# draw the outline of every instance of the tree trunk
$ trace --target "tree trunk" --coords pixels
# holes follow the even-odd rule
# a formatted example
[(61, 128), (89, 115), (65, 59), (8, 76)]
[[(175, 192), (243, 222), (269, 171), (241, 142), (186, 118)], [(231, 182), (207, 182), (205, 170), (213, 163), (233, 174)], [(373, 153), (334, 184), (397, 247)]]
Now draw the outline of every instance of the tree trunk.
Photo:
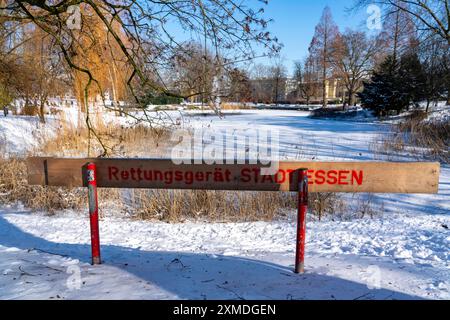
[(39, 110), (39, 119), (41, 123), (45, 123), (45, 100), (41, 100)]
[(323, 75), (323, 107), (326, 108), (328, 104), (327, 97), (327, 70), (328, 47), (328, 35), (327, 30), (325, 30), (324, 39), (323, 58), (323, 62), (322, 60), (323, 66), (323, 71), (322, 69)]
[(355, 92), (353, 92), (352, 95), (352, 105), (355, 106), (357, 105), (357, 101)]
[(354, 94), (353, 90), (349, 90), (348, 105), (350, 106), (354, 106), (355, 100), (355, 92)]
[(276, 78), (275, 89), (275, 98), (274, 100), (275, 104), (278, 104), (279, 88), (279, 78)]
[(326, 71), (324, 67), (324, 72), (323, 77), (324, 75), (323, 84), (323, 107), (326, 108), (328, 104), (327, 97), (327, 88)]

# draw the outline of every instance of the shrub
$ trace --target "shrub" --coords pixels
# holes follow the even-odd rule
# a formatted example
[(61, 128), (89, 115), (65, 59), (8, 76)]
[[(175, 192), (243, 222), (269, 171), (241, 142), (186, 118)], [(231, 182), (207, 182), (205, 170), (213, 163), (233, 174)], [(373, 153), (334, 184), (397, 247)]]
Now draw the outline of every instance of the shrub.
[(20, 115), (29, 116), (38, 116), (39, 114), (39, 110), (38, 106), (32, 105), (26, 105), (21, 109), (20, 114)]

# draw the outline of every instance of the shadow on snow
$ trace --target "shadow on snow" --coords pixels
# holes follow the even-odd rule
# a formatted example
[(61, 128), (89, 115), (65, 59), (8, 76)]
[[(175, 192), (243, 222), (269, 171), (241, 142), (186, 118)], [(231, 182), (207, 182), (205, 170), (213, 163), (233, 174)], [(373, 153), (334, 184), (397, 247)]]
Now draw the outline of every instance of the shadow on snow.
[[(385, 289), (371, 290), (363, 283), (358, 283), (333, 276), (310, 273), (303, 275), (292, 274), (292, 268), (272, 263), (245, 258), (198, 253), (164, 252), (156, 252), (111, 245), (102, 245), (103, 266), (90, 267), (90, 244), (80, 244), (55, 243), (25, 232), (6, 220), (0, 213), (0, 246), (17, 248), (35, 253), (33, 249), (82, 261), (82, 275), (87, 272), (104, 278), (95, 281), (115, 281), (118, 286), (126, 274), (134, 275), (154, 287), (157, 291), (170, 293), (160, 297), (200, 300), (198, 299), (240, 299), (244, 300), (273, 299), (277, 300), (294, 299), (420, 299), (417, 297)], [(116, 271), (109, 274), (107, 269), (117, 269), (121, 269), (120, 274)], [(130, 298), (125, 291), (122, 298)], [(149, 298), (153, 299), (159, 295), (151, 294)]]

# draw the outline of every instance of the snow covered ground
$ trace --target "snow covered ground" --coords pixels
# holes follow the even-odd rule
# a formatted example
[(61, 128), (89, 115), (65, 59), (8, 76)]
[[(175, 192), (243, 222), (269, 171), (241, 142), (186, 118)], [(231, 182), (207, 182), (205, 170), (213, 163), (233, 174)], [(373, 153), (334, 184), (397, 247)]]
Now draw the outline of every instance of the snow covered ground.
[(22, 156), (35, 147), (38, 142), (37, 139), (38, 133), (43, 129), (37, 117), (17, 116), (10, 116), (5, 118), (3, 117), (0, 118), (0, 150), (3, 154), (12, 155), (20, 155)]
[[(111, 213), (101, 223), (101, 236), (104, 264), (97, 267), (90, 266), (89, 226), (86, 211), (82, 214), (67, 212), (51, 217), (41, 213), (30, 212), (20, 207), (0, 207), (0, 299), (93, 299), (97, 298), (116, 299), (387, 299), (450, 299), (450, 167), (442, 167), (439, 195), (377, 195), (373, 201), (383, 208), (383, 214), (375, 217), (348, 221), (310, 221), (308, 225), (307, 256), (307, 274), (295, 276), (292, 272), (294, 257), (295, 223), (290, 221), (225, 224), (190, 223), (176, 224), (153, 223), (120, 218)], [(316, 120), (308, 118), (305, 111), (246, 111), (230, 114), (221, 119), (196, 113), (169, 114), (185, 127), (206, 128), (216, 130), (252, 128), (279, 130), (282, 159), (365, 161), (385, 159), (387, 157), (374, 152), (373, 143), (390, 130), (387, 125), (373, 121), (356, 122), (350, 121)], [(0, 133), (17, 138), (14, 142), (8, 137), (6, 149), (24, 152), (33, 144), (33, 132), (38, 124), (23, 118), (0, 118)], [(388, 160), (412, 160), (405, 157), (395, 159)], [(24, 137), (23, 143), (17, 142), (18, 137)]]
[(101, 221), (103, 266), (90, 266), (89, 226), (87, 217), (72, 213), (54, 218), (10, 208), (2, 210), (0, 216), (0, 296), (4, 299), (271, 299), (450, 299), (449, 257), (450, 233), (443, 226), (450, 224), (450, 216), (424, 216), (396, 214), (374, 219), (357, 220), (349, 222), (312, 222), (308, 223), (307, 271), (305, 275), (293, 275), (295, 227), (293, 222), (221, 224), (187, 223), (174, 225), (125, 220), (111, 217)]

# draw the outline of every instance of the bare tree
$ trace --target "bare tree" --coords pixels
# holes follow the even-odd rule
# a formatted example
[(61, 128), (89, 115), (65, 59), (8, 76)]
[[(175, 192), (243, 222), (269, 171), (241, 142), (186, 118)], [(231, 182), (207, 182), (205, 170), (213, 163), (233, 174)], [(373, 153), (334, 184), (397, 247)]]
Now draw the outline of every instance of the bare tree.
[(274, 60), (273, 64), (270, 68), (270, 78), (273, 84), (273, 103), (278, 103), (284, 100), (287, 72), (286, 66), (284, 64), (282, 59), (278, 57), (278, 58)]
[(428, 112), (432, 102), (436, 102), (444, 98), (446, 91), (447, 93), (447, 104), (450, 105), (450, 93), (449, 95), (450, 88), (448, 85), (450, 82), (450, 53), (449, 46), (435, 36), (430, 38), (425, 42), (421, 42), (420, 52), (420, 56), (424, 70), (425, 83), (422, 88), (421, 88), (426, 98), (426, 112)]
[[(356, 0), (354, 9), (358, 9), (374, 3), (381, 5), (384, 9), (384, 17), (386, 22), (387, 20), (396, 21), (396, 28), (390, 30), (387, 34), (394, 35), (394, 40), (407, 36), (412, 24), (417, 34), (416, 39), (417, 43), (427, 43), (429, 39), (438, 39), (432, 41), (444, 42), (447, 52), (443, 52), (445, 59), (449, 56), (448, 48), (450, 47), (450, 0)], [(450, 106), (450, 80), (448, 76), (442, 80), (446, 82), (447, 90), (447, 101)], [(399, 44), (399, 41), (394, 41), (394, 53), (396, 53), (397, 44)]]
[(256, 102), (269, 103), (273, 102), (273, 83), (272, 74), (269, 66), (262, 64), (256, 64), (253, 68), (251, 74), (252, 99)]
[(330, 7), (325, 7), (319, 23), (316, 27), (314, 36), (311, 42), (309, 50), (310, 54), (320, 61), (322, 82), (322, 93), (323, 107), (326, 107), (328, 103), (327, 96), (327, 84), (332, 72), (330, 61), (333, 53), (332, 48), (333, 44), (340, 35), (339, 30), (333, 19)]
[(3, 91), (12, 100), (16, 98), (21, 98), (25, 103), (24, 108), (28, 109), (29, 107), (36, 108), (41, 122), (45, 122), (46, 107), (49, 96), (61, 93), (61, 89), (66, 86), (69, 80), (64, 70), (58, 55), (53, 51), (54, 47), (51, 37), (31, 25), (26, 25), (20, 24), (10, 24), (7, 29), (3, 23), (1, 31), (7, 31), (7, 37), (2, 39), (2, 53), (0, 58), (2, 66), (2, 72), (0, 75)]
[(233, 68), (233, 69), (227, 72), (228, 84), (228, 91), (226, 97), (227, 100), (233, 102), (246, 102), (250, 101), (252, 97), (251, 86), (250, 80), (248, 74), (244, 71), (237, 68)]
[(313, 58), (310, 56), (301, 61), (295, 62), (294, 69), (294, 78), (297, 82), (297, 86), (296, 93), (297, 91), (297, 96), (305, 100), (307, 105), (309, 105), (311, 101), (311, 98), (316, 96), (318, 92), (318, 84), (319, 86), (318, 77), (318, 72), (316, 64), (314, 62)]
[(413, 20), (407, 13), (401, 10), (395, 9), (387, 12), (384, 18), (383, 29), (377, 37), (379, 50), (377, 58), (380, 63), (384, 59), (389, 55), (393, 56), (393, 60), (397, 62), (402, 55), (414, 50), (417, 46), (417, 34)]
[(34, 28), (33, 30), (29, 30), (28, 34), (29, 38), (24, 45), (22, 57), (24, 71), (28, 69), (29, 75), (27, 80), (30, 81), (29, 86), (24, 86), (30, 90), (29, 92), (22, 92), (32, 99), (33, 105), (38, 107), (39, 118), (42, 123), (45, 123), (46, 106), (51, 95), (56, 95), (61, 94), (69, 79), (67, 78), (62, 65), (60, 57), (54, 51), (54, 43), (49, 35), (43, 33), (42, 30)]
[(177, 92), (182, 96), (189, 98), (193, 101), (197, 100), (203, 103), (208, 103), (209, 95), (212, 91), (213, 80), (216, 75), (216, 61), (212, 53), (207, 48), (203, 48), (201, 44), (194, 42), (186, 43), (186, 44), (175, 53), (171, 60), (171, 67), (169, 71), (171, 75), (170, 80), (170, 86), (173, 88), (173, 92)]
[(349, 29), (339, 38), (338, 38), (334, 45), (335, 54), (332, 56), (331, 63), (341, 79), (342, 79), (348, 92), (348, 100), (347, 102), (350, 106), (355, 104), (355, 95), (360, 90), (363, 84), (362, 80), (368, 77), (373, 66), (373, 60), (374, 54), (379, 50), (378, 42), (374, 39), (369, 39), (364, 32), (353, 31)]

